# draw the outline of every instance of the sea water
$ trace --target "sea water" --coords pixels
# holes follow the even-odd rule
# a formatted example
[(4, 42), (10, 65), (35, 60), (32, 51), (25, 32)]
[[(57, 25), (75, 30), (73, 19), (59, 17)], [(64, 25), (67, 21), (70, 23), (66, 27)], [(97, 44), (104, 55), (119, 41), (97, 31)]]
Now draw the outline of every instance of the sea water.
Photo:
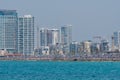
[(83, 62), (77, 61), (73, 62), (67, 61), (0, 61), (0, 80), (120, 80), (120, 62)]

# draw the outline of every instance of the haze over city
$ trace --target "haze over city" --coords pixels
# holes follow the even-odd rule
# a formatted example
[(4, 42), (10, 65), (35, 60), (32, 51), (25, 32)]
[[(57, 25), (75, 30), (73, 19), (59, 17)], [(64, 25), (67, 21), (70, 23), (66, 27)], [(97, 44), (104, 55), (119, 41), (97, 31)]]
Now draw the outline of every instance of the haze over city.
[(119, 80), (120, 78), (120, 0), (0, 0), (0, 80)]
[(73, 40), (81, 41), (84, 40), (92, 39), (92, 37), (97, 35), (110, 37), (114, 31), (119, 31), (120, 29), (120, 4), (119, 6), (120, 0), (28, 0), (30, 1), (26, 0), (1, 0), (0, 3), (0, 8), (3, 9), (12, 9), (17, 10), (20, 16), (26, 14), (30, 14), (34, 16), (35, 16), (35, 27), (38, 26), (41, 28), (43, 27), (54, 28), (56, 25), (56, 28), (58, 28), (62, 26), (67, 24), (71, 24), (73, 27), (72, 26), (73, 34)]

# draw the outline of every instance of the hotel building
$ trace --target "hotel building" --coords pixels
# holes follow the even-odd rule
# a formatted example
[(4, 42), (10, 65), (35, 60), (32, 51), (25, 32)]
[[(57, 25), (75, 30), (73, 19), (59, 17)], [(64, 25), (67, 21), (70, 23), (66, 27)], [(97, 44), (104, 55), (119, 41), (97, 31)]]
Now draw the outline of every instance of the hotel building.
[(17, 27), (18, 28), (17, 24), (18, 22), (18, 18), (16, 10), (0, 10), (0, 50), (4, 50), (8, 52), (9, 53), (16, 53), (17, 51), (17, 29), (18, 31)]

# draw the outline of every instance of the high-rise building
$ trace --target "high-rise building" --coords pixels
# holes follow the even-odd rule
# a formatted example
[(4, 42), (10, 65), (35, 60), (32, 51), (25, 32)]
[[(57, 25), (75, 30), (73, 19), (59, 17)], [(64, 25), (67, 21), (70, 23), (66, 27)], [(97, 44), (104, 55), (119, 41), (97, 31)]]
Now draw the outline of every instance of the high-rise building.
[(47, 38), (48, 34), (48, 29), (46, 29), (42, 28), (40, 31), (40, 46), (48, 46), (48, 36)]
[[(49, 53), (53, 48), (52, 47), (57, 45), (58, 42), (59, 44), (59, 30), (57, 29), (46, 29), (42, 28), (40, 31), (40, 47), (42, 51), (42, 54), (47, 55), (49, 55)], [(51, 49), (51, 50), (50, 51), (50, 49)]]
[(16, 53), (17, 51), (17, 30), (18, 26), (17, 28), (18, 18), (16, 10), (0, 10), (0, 50), (5, 50), (9, 52), (10, 53)]
[(30, 15), (26, 15), (22, 17), (19, 17), (18, 24), (18, 53), (21, 53), (25, 55), (31, 55), (33, 53), (34, 49), (34, 17)]
[(72, 26), (70, 25), (66, 25), (62, 27), (61, 28), (61, 44), (63, 45), (63, 49), (64, 53), (67, 53), (65, 54), (69, 53), (70, 49), (69, 50), (70, 44), (72, 41)]
[(118, 49), (120, 49), (120, 31), (115, 32), (113, 33), (114, 41), (113, 39), (114, 43), (114, 46)]
[(52, 45), (57, 45), (55, 44), (59, 43), (60, 39), (60, 31), (57, 29), (51, 29), (52, 35)]
[(55, 44), (59, 43), (59, 30), (57, 29), (44, 29), (44, 28), (40, 30), (40, 46), (44, 46), (57, 45)]

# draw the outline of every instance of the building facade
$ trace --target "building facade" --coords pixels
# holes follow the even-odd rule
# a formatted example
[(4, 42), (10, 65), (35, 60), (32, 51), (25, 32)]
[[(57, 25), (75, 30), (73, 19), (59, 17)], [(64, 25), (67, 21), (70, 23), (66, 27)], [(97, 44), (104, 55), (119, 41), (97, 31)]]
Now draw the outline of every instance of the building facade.
[(71, 55), (75, 55), (79, 53), (80, 53), (79, 49), (80, 51), (79, 47), (80, 49), (80, 44), (78, 42), (74, 41), (71, 43), (70, 44), (70, 53)]
[(116, 31), (118, 32), (114, 32), (113, 35), (114, 39), (113, 37), (114, 41), (113, 39), (114, 43), (115, 48), (119, 50), (120, 52), (120, 31)]
[(93, 53), (97, 54), (101, 52), (100, 49), (101, 51), (100, 47), (101, 49), (100, 43), (95, 43), (97, 42), (93, 43), (92, 43), (91, 47), (91, 51), (92, 55)]
[[(45, 52), (47, 52), (46, 54), (48, 55), (48, 53), (49, 51), (47, 51), (47, 50), (53, 49), (51, 48), (52, 46), (56, 46), (58, 42), (59, 43), (59, 40), (60, 38), (59, 38), (59, 30), (58, 29), (45, 29), (45, 28), (43, 28), (40, 30), (40, 47), (42, 49), (42, 52), (44, 52), (44, 50), (46, 50)], [(48, 49), (49, 47), (50, 49)], [(45, 54), (45, 53), (42, 53)], [(46, 48), (47, 48), (47, 49)]]
[(51, 29), (52, 35), (52, 45), (55, 45), (60, 42), (60, 31), (57, 29)]
[(102, 52), (108, 52), (109, 50), (109, 44), (108, 40), (103, 39), (102, 41), (101, 39), (100, 50)]
[(63, 52), (66, 54), (68, 54), (70, 51), (69, 47), (70, 49), (70, 44), (72, 41), (72, 26), (70, 25), (64, 25), (66, 26), (62, 26), (61, 29), (61, 43), (63, 46)]
[(84, 41), (84, 52), (87, 53), (91, 53), (91, 46), (92, 42), (90, 41)]
[[(43, 46), (48, 46), (48, 29), (41, 28), (43, 29), (40, 30), (40, 47)], [(50, 37), (50, 34), (49, 35)]]
[(16, 10), (0, 10), (0, 50), (4, 50), (9, 52), (10, 53), (16, 53), (17, 51), (17, 30), (18, 26), (17, 28), (18, 18)]
[(22, 53), (24, 55), (31, 55), (33, 53), (34, 49), (34, 17), (30, 15), (26, 15), (22, 17), (19, 17), (18, 24), (18, 53)]
[(59, 38), (60, 40), (59, 35), (59, 30), (57, 29), (44, 29), (44, 28), (40, 30), (40, 46), (46, 46), (57, 45), (55, 44), (59, 43)]

